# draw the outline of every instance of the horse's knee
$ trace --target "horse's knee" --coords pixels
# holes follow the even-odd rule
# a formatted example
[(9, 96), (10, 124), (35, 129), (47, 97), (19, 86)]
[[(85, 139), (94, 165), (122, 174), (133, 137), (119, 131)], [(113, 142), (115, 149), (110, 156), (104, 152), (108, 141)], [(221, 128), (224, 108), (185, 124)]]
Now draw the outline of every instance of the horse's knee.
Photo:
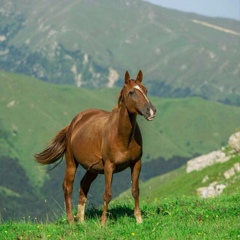
[(62, 188), (64, 192), (65, 192), (67, 188), (65, 179), (62, 184)]
[(112, 198), (112, 191), (105, 191), (104, 198), (104, 202), (105, 200), (108, 204), (111, 200)]
[(139, 188), (132, 188), (132, 196), (135, 198), (139, 197)]
[(71, 194), (72, 192), (72, 185), (65, 180), (64, 180), (62, 184), (62, 187), (65, 194)]

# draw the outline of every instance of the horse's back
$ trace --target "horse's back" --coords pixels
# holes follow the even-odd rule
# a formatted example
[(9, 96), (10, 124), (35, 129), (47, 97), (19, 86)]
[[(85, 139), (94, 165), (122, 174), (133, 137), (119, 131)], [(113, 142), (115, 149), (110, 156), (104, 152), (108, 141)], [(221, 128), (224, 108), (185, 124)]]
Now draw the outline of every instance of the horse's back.
[(72, 121), (70, 125), (70, 127), (72, 131), (76, 131), (79, 129), (84, 125), (90, 125), (96, 121), (99, 121), (104, 122), (107, 117), (109, 116), (110, 112), (104, 111), (105, 110), (95, 109), (90, 109), (83, 111), (76, 115)]

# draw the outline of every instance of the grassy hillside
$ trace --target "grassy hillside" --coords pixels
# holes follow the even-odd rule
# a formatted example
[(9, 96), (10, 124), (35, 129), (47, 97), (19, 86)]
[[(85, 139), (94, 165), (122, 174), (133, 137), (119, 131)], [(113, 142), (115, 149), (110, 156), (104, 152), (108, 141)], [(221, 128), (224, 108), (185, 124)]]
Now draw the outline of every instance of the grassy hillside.
[[(100, 227), (101, 208), (91, 207), (87, 209), (85, 223), (69, 225), (66, 220), (64, 209), (61, 209), (60, 213), (51, 214), (46, 201), (46, 208), (44, 212), (47, 220), (43, 221), (39, 220), (34, 214), (27, 215), (18, 220), (12, 219), (7, 221), (0, 218), (0, 239), (33, 239), (37, 238), (44, 239), (136, 239), (216, 239), (238, 239), (240, 235), (239, 223), (240, 219), (239, 206), (240, 190), (239, 192), (240, 173), (226, 180), (222, 174), (237, 162), (240, 163), (240, 154), (223, 163), (214, 165), (197, 172), (195, 170), (187, 175), (185, 167), (155, 178), (140, 185), (141, 191), (140, 203), (143, 216), (143, 224), (136, 224), (133, 214), (133, 200), (130, 192), (124, 193), (118, 198), (113, 200), (110, 205), (107, 223), (105, 227)], [(226, 184), (226, 188), (220, 196), (203, 199), (196, 195), (196, 188), (207, 185), (214, 181)], [(202, 183), (202, 179), (207, 175), (209, 176), (208, 182)], [(74, 212), (76, 215), (76, 208)]]
[[(9, 151), (12, 151), (11, 155), (18, 158), (28, 174), (29, 178), (33, 180), (35, 186), (45, 179), (43, 177), (44, 173), (39, 171), (36, 164), (33, 160), (33, 154), (41, 150), (55, 135), (55, 134), (71, 121), (74, 116), (83, 109), (92, 107), (95, 108), (103, 106), (110, 110), (114, 105), (116, 101), (112, 102), (108, 97), (114, 98), (116, 93), (112, 95), (109, 91), (104, 92), (104, 98), (96, 96), (95, 91), (89, 91), (82, 89), (76, 89), (72, 87), (60, 86), (45, 83), (28, 77), (11, 74), (1, 73), (0, 80), (1, 87), (0, 91), (1, 97), (1, 113), (0, 117), (1, 123), (1, 129), (8, 135)], [(38, 173), (36, 176), (36, 170)]]
[(239, 21), (217, 18), (211, 18), (167, 9), (138, 0), (127, 0), (117, 1), (105, 0), (100, 2), (96, 0), (90, 1), (70, 0), (72, 1), (24, 0), (20, 3), (12, 0), (1, 0), (0, 33), (3, 39), (0, 43), (2, 57), (0, 61), (2, 69), (34, 76), (50, 82), (71, 84), (83, 87), (94, 88), (110, 86), (121, 86), (122, 72), (127, 69), (135, 73), (141, 68), (146, 75), (149, 90), (153, 95), (168, 97), (197, 96), (238, 105), (240, 104), (239, 59), (240, 54), (239, 49)]
[[(120, 89), (104, 89), (92, 90), (80, 89), (69, 86), (49, 84), (29, 77), (1, 72), (0, 77), (0, 158), (1, 168), (0, 175), (1, 181), (0, 192), (2, 209), (7, 208), (6, 216), (21, 211), (25, 205), (26, 212), (29, 212), (28, 202), (35, 202), (31, 207), (31, 211), (38, 211), (38, 215), (41, 215), (41, 209), (45, 207), (44, 199), (50, 199), (52, 206), (56, 206), (55, 201), (62, 205), (63, 199), (61, 185), (64, 172), (64, 164), (48, 173), (37, 165), (33, 158), (34, 153), (41, 151), (57, 132), (70, 122), (75, 115), (80, 111), (87, 108), (98, 108), (110, 110), (115, 106)], [(143, 134), (144, 148), (142, 178), (145, 180), (174, 168), (183, 163), (185, 159), (190, 158), (194, 155), (205, 153), (225, 145), (230, 134), (239, 128), (240, 108), (204, 100), (199, 98), (165, 99), (150, 97), (157, 110), (157, 116), (153, 122), (148, 122), (139, 116), (138, 120)], [(130, 185), (129, 171), (114, 176), (113, 187), (114, 194), (118, 194)], [(103, 184), (104, 179), (101, 175), (94, 183), (91, 194), (93, 201), (102, 202)], [(83, 176), (83, 170), (79, 170), (74, 191), (74, 203), (77, 199), (79, 179)]]
[[(116, 104), (119, 89), (98, 90), (93, 90), (77, 89), (73, 87), (48, 84), (28, 77), (5, 73), (2, 72), (0, 76), (1, 86), (0, 92), (1, 96), (0, 100), (1, 110), (0, 121), (2, 131), (8, 136), (1, 138), (3, 143), (0, 147), (5, 148), (9, 156), (18, 158), (21, 164), (25, 169), (30, 179), (34, 179), (34, 185), (38, 185), (43, 179), (42, 177), (44, 173), (39, 172), (33, 159), (33, 154), (41, 150), (56, 133), (72, 120), (77, 113), (88, 108), (102, 108), (110, 111)], [(144, 119), (139, 117), (139, 121), (143, 134), (144, 144), (144, 154), (143, 161), (155, 159), (161, 157), (168, 159), (174, 156), (190, 157), (195, 154), (205, 153), (226, 144), (229, 135), (239, 127), (240, 108), (228, 106), (222, 104), (206, 101), (199, 98), (171, 99), (165, 99), (151, 98), (158, 111), (156, 118), (153, 122), (148, 122)], [(38, 176), (34, 171), (38, 171)]]
[[(224, 163), (219, 163), (201, 170), (202, 171), (194, 171), (190, 173), (186, 174), (186, 165), (180, 168), (163, 175), (153, 178), (141, 184), (141, 199), (147, 201), (147, 199), (158, 199), (171, 198), (181, 196), (185, 196), (196, 195), (196, 189), (200, 187), (204, 187), (215, 181), (219, 184), (225, 184), (226, 188), (224, 189), (222, 194), (226, 196), (240, 191), (240, 174), (238, 173), (233, 177), (227, 180), (223, 174), (224, 172), (232, 167), (234, 163), (240, 162), (240, 157), (239, 155)], [(121, 199), (125, 198), (126, 196), (131, 197), (129, 189), (127, 192), (121, 194), (119, 197)], [(202, 181), (205, 176), (210, 177), (207, 181), (203, 183)]]
[(60, 218), (60, 216), (55, 216), (56, 220), (52, 223), (46, 222), (40, 222), (33, 216), (29, 216), (19, 221), (12, 221), (6, 222), (0, 220), (0, 238), (5, 240), (16, 239), (64, 239), (68, 240), (81, 239), (87, 239), (91, 240), (100, 239), (118, 239), (122, 240), (129, 239), (144, 239), (148, 240), (161, 239), (205, 239), (209, 240), (218, 239), (238, 239), (240, 235), (239, 224), (240, 217), (239, 214), (239, 199), (240, 195), (239, 192), (232, 195), (227, 195), (211, 199), (203, 200), (196, 197), (182, 196), (175, 198), (154, 200), (150, 199), (146, 202), (142, 203), (143, 224), (136, 224), (133, 215), (133, 204), (126, 200), (115, 202), (110, 204), (109, 219), (105, 227), (101, 227), (99, 221), (101, 210), (97, 209), (92, 209), (87, 212), (87, 218), (85, 224), (77, 224), (71, 225), (67, 224), (65, 218)]

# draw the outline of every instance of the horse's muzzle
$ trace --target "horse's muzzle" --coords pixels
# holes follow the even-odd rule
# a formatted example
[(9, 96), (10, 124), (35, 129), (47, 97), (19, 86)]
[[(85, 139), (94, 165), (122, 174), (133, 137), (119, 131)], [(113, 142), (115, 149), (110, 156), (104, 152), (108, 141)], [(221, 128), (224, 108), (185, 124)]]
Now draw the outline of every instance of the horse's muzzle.
[(151, 107), (148, 107), (146, 111), (146, 115), (145, 113), (144, 116), (148, 121), (152, 121), (154, 119), (156, 111), (156, 109), (151, 103)]

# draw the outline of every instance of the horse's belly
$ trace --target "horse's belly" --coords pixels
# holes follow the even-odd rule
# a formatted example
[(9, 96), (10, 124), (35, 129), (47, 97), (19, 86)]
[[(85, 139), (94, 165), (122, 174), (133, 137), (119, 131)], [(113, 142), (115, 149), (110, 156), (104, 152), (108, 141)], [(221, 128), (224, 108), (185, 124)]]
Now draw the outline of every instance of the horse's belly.
[(99, 173), (103, 171), (103, 163), (101, 155), (98, 147), (95, 146), (99, 144), (98, 143), (93, 141), (86, 141), (86, 139), (83, 141), (82, 142), (80, 138), (76, 143), (74, 141), (72, 144), (72, 150), (75, 160), (85, 169), (90, 171)]
[(128, 168), (128, 166), (129, 168), (131, 164), (128, 162), (124, 162), (124, 163), (116, 165), (115, 168), (114, 173), (117, 173), (122, 171)]

